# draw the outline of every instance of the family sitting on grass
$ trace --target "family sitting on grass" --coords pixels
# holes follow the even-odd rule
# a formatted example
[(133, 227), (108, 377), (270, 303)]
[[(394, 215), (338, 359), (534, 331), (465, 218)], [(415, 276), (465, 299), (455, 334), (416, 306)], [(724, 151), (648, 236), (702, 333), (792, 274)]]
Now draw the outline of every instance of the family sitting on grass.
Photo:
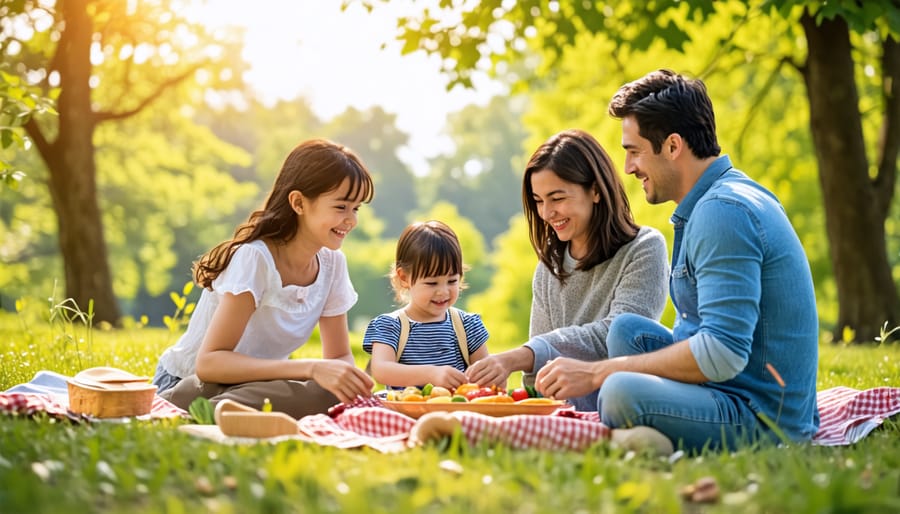
[[(371, 374), (379, 383), (397, 387), (430, 383), (450, 389), (464, 383), (505, 386), (511, 373), (522, 370), (525, 382), (546, 397), (568, 400), (579, 411), (598, 411), (601, 421), (620, 435), (639, 434), (647, 443), (691, 450), (728, 448), (781, 437), (808, 442), (817, 431), (816, 383), (818, 322), (812, 279), (806, 255), (778, 199), (720, 155), (712, 105), (703, 83), (662, 69), (621, 87), (609, 105), (609, 114), (621, 120), (626, 173), (640, 180), (648, 203), (675, 202), (673, 248), (670, 266), (664, 238), (657, 230), (635, 224), (623, 186), (607, 153), (591, 135), (577, 129), (556, 133), (535, 151), (523, 172), (523, 206), (538, 263), (534, 275), (529, 341), (514, 349), (490, 356), (486, 344), (489, 334), (478, 314), (451, 310), (464, 286), (464, 266), (459, 242), (451, 228), (437, 221), (410, 224), (399, 240), (390, 280), (405, 306), (371, 321), (362, 346), (372, 355)], [(347, 148), (321, 139), (301, 143), (288, 155), (264, 206), (236, 229), (234, 237), (210, 250), (194, 265), (194, 280), (205, 288), (185, 334), (162, 355), (153, 381), (162, 397), (185, 409), (199, 396), (215, 403), (227, 399), (259, 409), (267, 397), (276, 408), (298, 419), (371, 394), (376, 381), (353, 363), (346, 314), (357, 299), (340, 246), (356, 224), (359, 206), (372, 200), (375, 186), (363, 162)], [(321, 359), (288, 359), (305, 342), (318, 324), (323, 352)], [(672, 330), (659, 324), (668, 291), (677, 314)]]

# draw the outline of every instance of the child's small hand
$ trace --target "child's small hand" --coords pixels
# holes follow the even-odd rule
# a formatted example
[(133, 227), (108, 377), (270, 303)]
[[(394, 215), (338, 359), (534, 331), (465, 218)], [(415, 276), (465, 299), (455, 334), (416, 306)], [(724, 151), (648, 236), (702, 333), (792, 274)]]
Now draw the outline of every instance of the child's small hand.
[(452, 391), (453, 390), (460, 385), (467, 382), (465, 374), (461, 371), (451, 366), (435, 366), (433, 377), (430, 381), (432, 384), (444, 387)]

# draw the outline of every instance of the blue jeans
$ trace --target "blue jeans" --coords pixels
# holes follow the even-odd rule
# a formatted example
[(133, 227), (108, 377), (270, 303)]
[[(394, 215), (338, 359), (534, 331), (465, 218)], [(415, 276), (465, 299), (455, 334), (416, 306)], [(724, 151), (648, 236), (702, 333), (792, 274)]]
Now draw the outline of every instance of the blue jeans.
[[(675, 446), (691, 453), (707, 448), (712, 450), (729, 449), (755, 441), (768, 431), (747, 404), (739, 398), (703, 384), (691, 384), (635, 372), (618, 372), (609, 376), (600, 389), (599, 408), (602, 422), (612, 428), (643, 425), (655, 428), (670, 438)], [(632, 314), (621, 314), (613, 320), (607, 338), (609, 358), (651, 352), (672, 344), (674, 340), (671, 331), (655, 321)]]
[(156, 394), (160, 394), (178, 384), (182, 379), (173, 375), (172, 375), (166, 371), (160, 363), (158, 365), (151, 383), (157, 386), (157, 390)]

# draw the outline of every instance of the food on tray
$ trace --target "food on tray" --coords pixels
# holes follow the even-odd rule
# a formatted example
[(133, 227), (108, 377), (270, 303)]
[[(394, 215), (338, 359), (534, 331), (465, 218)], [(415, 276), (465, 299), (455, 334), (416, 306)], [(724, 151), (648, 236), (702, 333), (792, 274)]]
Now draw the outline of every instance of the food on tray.
[(408, 386), (401, 390), (388, 390), (385, 399), (389, 401), (438, 403), (460, 403), (464, 402), (479, 403), (511, 403), (534, 404), (551, 404), (556, 402), (550, 399), (541, 397), (532, 387), (514, 388), (504, 391), (495, 386), (483, 387), (473, 383), (463, 384), (452, 390), (439, 386), (434, 386), (429, 383), (422, 387)]

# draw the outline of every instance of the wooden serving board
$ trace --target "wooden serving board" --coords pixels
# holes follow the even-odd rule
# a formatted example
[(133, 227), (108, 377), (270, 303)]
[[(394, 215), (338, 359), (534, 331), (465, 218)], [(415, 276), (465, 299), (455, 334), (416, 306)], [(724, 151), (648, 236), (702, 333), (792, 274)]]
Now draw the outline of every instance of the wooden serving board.
[(300, 434), (296, 419), (282, 412), (262, 412), (230, 400), (224, 400), (217, 403), (214, 415), (216, 423), (223, 434), (227, 436), (258, 438), (265, 438)]

